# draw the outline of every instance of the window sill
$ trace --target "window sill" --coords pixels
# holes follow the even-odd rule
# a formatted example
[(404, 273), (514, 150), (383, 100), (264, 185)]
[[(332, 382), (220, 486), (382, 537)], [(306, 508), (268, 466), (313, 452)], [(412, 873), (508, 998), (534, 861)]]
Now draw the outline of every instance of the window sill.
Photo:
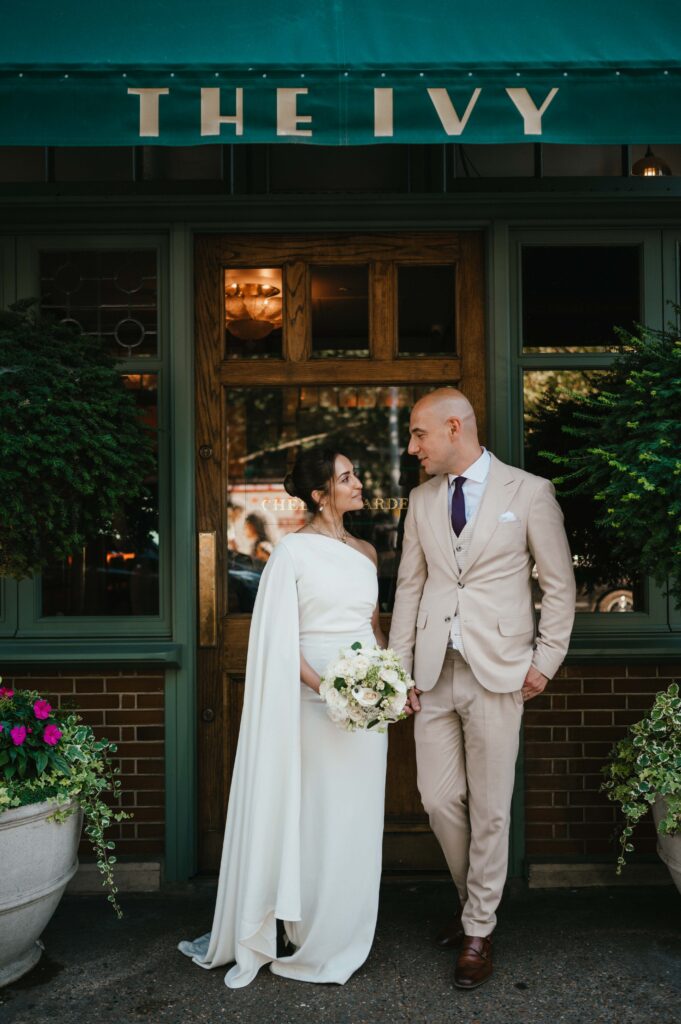
[(69, 663), (74, 664), (153, 664), (173, 668), (181, 667), (182, 661), (183, 645), (167, 641), (141, 640), (118, 641), (114, 639), (93, 641), (73, 639), (55, 640), (39, 640), (5, 639), (0, 641), (0, 665)]
[(572, 663), (603, 660), (621, 662), (644, 662), (661, 658), (681, 658), (681, 635), (667, 630), (657, 632), (647, 631), (613, 634), (576, 633), (572, 636), (566, 662)]

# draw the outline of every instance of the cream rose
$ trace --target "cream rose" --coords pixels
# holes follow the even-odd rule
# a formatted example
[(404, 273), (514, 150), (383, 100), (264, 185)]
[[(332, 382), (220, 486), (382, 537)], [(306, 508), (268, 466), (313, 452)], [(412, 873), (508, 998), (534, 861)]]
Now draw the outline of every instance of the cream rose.
[(368, 687), (354, 687), (352, 691), (355, 700), (363, 707), (371, 707), (377, 704), (381, 697), (380, 693)]

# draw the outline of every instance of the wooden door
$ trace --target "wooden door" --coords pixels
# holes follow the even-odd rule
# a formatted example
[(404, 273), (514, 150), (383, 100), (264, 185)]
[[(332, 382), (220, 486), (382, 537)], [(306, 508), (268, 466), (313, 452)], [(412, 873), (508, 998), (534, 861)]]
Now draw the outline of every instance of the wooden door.
[[(365, 510), (351, 526), (378, 546), (383, 627), (388, 634), (401, 531), (409, 491), (418, 481), (418, 468), (406, 454), (409, 408), (422, 393), (444, 384), (460, 385), (474, 404), (484, 438), (485, 404), (483, 238), (479, 232), (455, 233), (299, 236), (197, 236), (196, 244), (196, 397), (199, 642), (198, 653), (199, 869), (212, 872), (219, 864), (231, 772), (238, 735), (250, 616), (259, 574), (276, 539), (302, 522), (302, 510), (283, 492), (282, 481), (300, 443), (331, 441), (356, 461), (365, 484)], [(388, 869), (421, 870), (445, 866), (417, 796), (411, 721), (390, 728), (384, 862)]]

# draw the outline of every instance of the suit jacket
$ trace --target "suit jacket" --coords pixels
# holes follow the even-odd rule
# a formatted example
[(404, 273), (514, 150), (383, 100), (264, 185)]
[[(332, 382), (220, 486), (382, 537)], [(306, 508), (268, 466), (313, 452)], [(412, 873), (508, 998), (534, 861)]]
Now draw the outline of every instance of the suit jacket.
[[(471, 528), (467, 557), (459, 572), (454, 552), (449, 515), (448, 476), (439, 474), (413, 490), (410, 494), (389, 644), (399, 653), (407, 670), (411, 671), (420, 690), (432, 689), (440, 675), (451, 630), (452, 616), (458, 611), (465, 655), (477, 680), (492, 692), (508, 692), (520, 689), (531, 664), (549, 678), (554, 676), (566, 654), (574, 618), (575, 584), (572, 561), (563, 523), (563, 517), (551, 482), (505, 464), (492, 456), (486, 488)], [(542, 595), (541, 615), (536, 628), (530, 576), (535, 563)]]

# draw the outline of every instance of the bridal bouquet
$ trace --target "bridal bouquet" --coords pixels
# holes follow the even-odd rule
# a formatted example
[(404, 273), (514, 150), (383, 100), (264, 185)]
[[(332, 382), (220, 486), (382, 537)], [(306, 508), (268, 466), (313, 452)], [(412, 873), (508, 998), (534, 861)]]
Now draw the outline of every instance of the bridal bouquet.
[(394, 651), (365, 646), (358, 642), (348, 648), (341, 649), (339, 658), (329, 664), (322, 677), (319, 693), (327, 706), (327, 713), (333, 722), (348, 731), (375, 728), (377, 732), (384, 732), (388, 725), (406, 717), (404, 710), (409, 689), (416, 685), (403, 668), (399, 658)]

